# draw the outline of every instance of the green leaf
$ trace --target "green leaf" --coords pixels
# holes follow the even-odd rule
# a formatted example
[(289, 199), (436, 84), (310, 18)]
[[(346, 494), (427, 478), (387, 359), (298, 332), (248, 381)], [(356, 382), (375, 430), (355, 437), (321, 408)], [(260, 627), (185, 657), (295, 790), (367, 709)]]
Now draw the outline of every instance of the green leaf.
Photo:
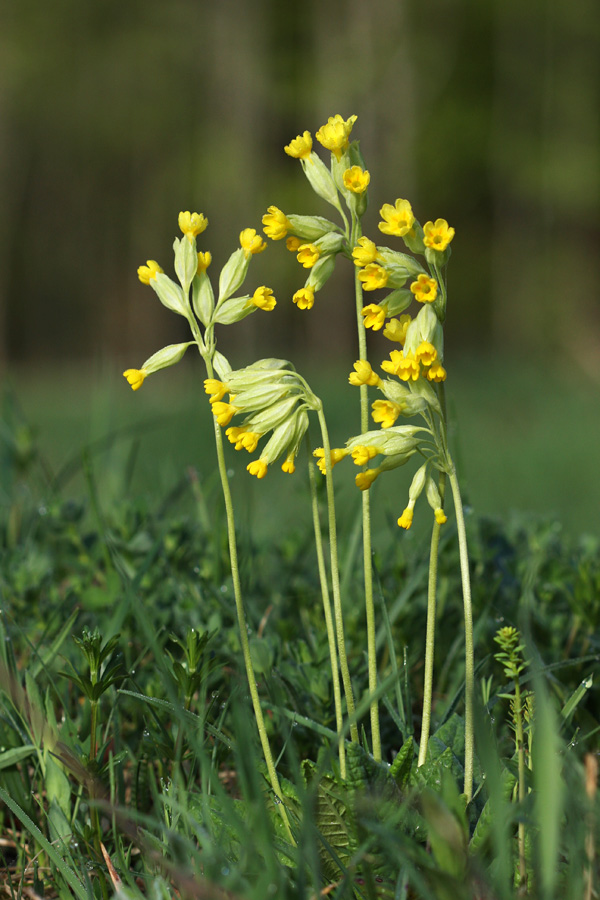
[(8, 768), (15, 765), (19, 762), (26, 758), (36, 751), (36, 746), (32, 744), (26, 744), (19, 747), (12, 748), (1, 753), (0, 754), (0, 769)]

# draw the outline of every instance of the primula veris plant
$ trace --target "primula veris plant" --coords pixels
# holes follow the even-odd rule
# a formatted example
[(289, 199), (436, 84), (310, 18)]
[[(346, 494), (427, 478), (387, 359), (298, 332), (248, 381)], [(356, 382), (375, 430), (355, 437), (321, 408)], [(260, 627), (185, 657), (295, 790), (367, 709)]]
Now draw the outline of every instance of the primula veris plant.
[[(444, 504), (446, 478), (450, 481), (456, 514), (463, 588), (465, 631), (465, 795), (471, 799), (473, 774), (473, 633), (467, 544), (459, 485), (447, 441), (443, 331), (447, 307), (446, 268), (455, 231), (443, 217), (421, 225), (408, 199), (400, 198), (381, 207), (378, 229), (395, 243), (383, 247), (362, 232), (362, 218), (367, 207), (371, 174), (366, 167), (357, 141), (350, 140), (357, 117), (334, 116), (315, 133), (316, 140), (330, 153), (329, 166), (314, 152), (311, 132), (305, 131), (284, 148), (287, 154), (298, 159), (314, 192), (337, 210), (339, 224), (318, 216), (298, 216), (271, 206), (263, 219), (265, 236), (275, 240), (287, 238), (287, 246), (310, 273), (293, 298), (299, 309), (310, 310), (316, 303), (316, 296), (332, 273), (338, 255), (353, 263), (359, 358), (348, 380), (360, 389), (360, 434), (349, 439), (344, 448), (332, 448), (328, 462), (333, 466), (349, 455), (361, 470), (354, 479), (362, 493), (364, 581), (370, 694), (375, 695), (378, 681), (375, 641), (375, 616), (371, 565), (370, 488), (383, 473), (406, 463), (415, 454), (422, 460), (410, 484), (406, 505), (396, 521), (403, 530), (411, 527), (417, 502), (423, 494), (433, 513), (428, 594), (428, 617), (425, 650), (424, 708), (418, 765), (426, 762), (431, 713), (439, 530), (447, 520)], [(379, 366), (386, 377), (379, 375), (368, 360), (366, 331), (381, 332), (395, 346)], [(374, 699), (371, 705), (372, 750), (376, 759), (381, 759), (378, 706)], [(396, 424), (399, 418), (419, 416), (423, 424), (418, 427)], [(369, 406), (368, 388), (375, 388), (383, 395)], [(315, 452), (323, 471), (326, 451), (321, 447)], [(369, 414), (382, 431), (370, 431)], [(404, 312), (414, 304), (418, 309), (412, 314)], [(408, 252), (397, 247), (400, 239)], [(363, 301), (364, 292), (369, 294), (369, 303)]]
[[(351, 134), (357, 118), (335, 115), (315, 133), (316, 143), (330, 155), (326, 163), (316, 151), (310, 131), (295, 136), (284, 149), (289, 157), (298, 160), (313, 191), (334, 209), (334, 219), (286, 212), (272, 204), (262, 218), (265, 238), (283, 242), (295, 256), (304, 278), (291, 299), (303, 313), (321, 305), (320, 295), (341, 256), (354, 272), (358, 356), (348, 377), (359, 393), (360, 429), (341, 447), (331, 448), (321, 401), (288, 360), (263, 359), (234, 370), (216, 345), (215, 326), (233, 325), (250, 314), (271, 312), (277, 303), (272, 289), (264, 284), (242, 291), (253, 255), (264, 252), (267, 244), (253, 227), (241, 230), (240, 243), (220, 272), (216, 292), (209, 274), (211, 253), (197, 249), (197, 239), (209, 224), (203, 214), (182, 212), (178, 223), (184, 237), (174, 239), (176, 282), (152, 259), (137, 274), (167, 308), (188, 320), (192, 340), (162, 348), (138, 368), (123, 372), (133, 390), (138, 390), (148, 376), (179, 361), (190, 345), (195, 344), (206, 366), (205, 390), (213, 417), (218, 464), (227, 516), (230, 556), (242, 646), (255, 716), (273, 792), (281, 802), (283, 798), (268, 740), (250, 656), (239, 576), (233, 507), (224, 454), (223, 432), (236, 451), (254, 456), (247, 464), (248, 473), (261, 481), (277, 461), (286, 475), (294, 474), (302, 447), (307, 444), (310, 415), (318, 419), (323, 446), (306, 454), (325, 624), (329, 646), (341, 777), (346, 777), (344, 738), (359, 742), (352, 682), (346, 656), (337, 546), (333, 467), (348, 457), (359, 468), (354, 481), (361, 492), (365, 608), (372, 754), (378, 762), (382, 757), (377, 694), (376, 619), (373, 589), (370, 507), (371, 487), (390, 470), (419, 459), (397, 520), (400, 529), (410, 529), (420, 497), (425, 497), (432, 512), (423, 716), (418, 765), (426, 763), (431, 713), (439, 531), (446, 521), (445, 488), (447, 478), (452, 490), (459, 542), (465, 618), (465, 796), (471, 799), (473, 776), (473, 637), (466, 535), (458, 482), (447, 442), (443, 330), (447, 307), (446, 270), (455, 230), (442, 218), (421, 225), (406, 198), (381, 206), (379, 229), (394, 246), (382, 246), (361, 232), (372, 177)], [(326, 573), (312, 455), (326, 480), (330, 565)], [(367, 355), (368, 329), (393, 345), (376, 370)], [(284, 802), (279, 804), (288, 839), (294, 842)], [(370, 401), (369, 389), (379, 391), (380, 397)]]

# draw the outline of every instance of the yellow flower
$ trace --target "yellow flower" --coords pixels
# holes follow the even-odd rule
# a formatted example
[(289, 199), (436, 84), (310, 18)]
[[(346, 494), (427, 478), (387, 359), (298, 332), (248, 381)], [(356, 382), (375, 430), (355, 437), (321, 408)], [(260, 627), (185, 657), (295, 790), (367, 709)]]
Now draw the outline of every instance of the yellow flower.
[(447, 521), (447, 517), (444, 512), (441, 508), (434, 509), (434, 515), (437, 523), (441, 525)]
[(434, 222), (428, 221), (423, 227), (424, 236), (423, 239), (425, 246), (438, 251), (444, 251), (452, 240), (455, 234), (455, 229), (449, 226), (445, 219), (439, 218)]
[(394, 350), (390, 352), (390, 360), (384, 360), (381, 364), (381, 368), (386, 372), (393, 375), (397, 375), (399, 370), (400, 364), (404, 357), (402, 352), (398, 350)]
[(348, 146), (349, 138), (353, 125), (357, 118), (356, 115), (351, 116), (348, 120), (344, 121), (341, 115), (338, 114), (333, 117), (329, 117), (327, 124), (323, 125), (316, 133), (316, 138), (322, 145), (326, 149), (330, 150), (335, 156), (338, 161), (341, 159), (342, 153)]
[(314, 304), (314, 288), (307, 286), (296, 291), (293, 296), (293, 302), (297, 305), (299, 309), (311, 309)]
[(356, 486), (362, 491), (368, 490), (380, 473), (380, 468), (375, 469), (370, 469), (357, 474), (355, 480)]
[(228, 439), (231, 443), (235, 445), (235, 449), (238, 450), (242, 449), (243, 445), (241, 438), (246, 432), (244, 428), (240, 426), (230, 426), (226, 431), (226, 435)]
[(381, 383), (380, 377), (373, 371), (369, 361), (359, 359), (354, 364), (355, 371), (349, 374), (349, 383), (355, 386), (365, 385), (376, 386)]
[(285, 238), (288, 232), (291, 228), (291, 224), (283, 212), (275, 206), (270, 206), (266, 214), (262, 217), (263, 229), (266, 235), (273, 240), (279, 240)]
[(141, 370), (135, 369), (128, 369), (123, 372), (123, 375), (131, 386), (134, 391), (138, 390), (142, 385), (146, 376), (146, 370), (142, 369)]
[(407, 530), (411, 527), (413, 519), (413, 512), (414, 502), (411, 507), (409, 500), (409, 505), (403, 512), (400, 518), (398, 519), (397, 524), (401, 527)]
[(396, 199), (394, 207), (390, 204), (384, 204), (380, 211), (383, 221), (378, 224), (379, 229), (384, 233), (395, 236), (403, 236), (410, 232), (413, 227), (414, 221), (414, 215), (409, 201), (401, 199)]
[(367, 188), (370, 182), (370, 173), (359, 166), (355, 165), (343, 172), (343, 182), (346, 189), (354, 193), (359, 194), (363, 193)]
[(312, 137), (309, 131), (305, 131), (303, 135), (299, 135), (286, 146), (284, 148), (285, 153), (294, 158), (305, 159), (309, 159), (312, 149)]
[(376, 304), (370, 304), (362, 308), (361, 313), (364, 318), (364, 324), (365, 328), (371, 328), (375, 331), (380, 330), (384, 325), (386, 314), (386, 309)]
[(213, 414), (217, 420), (218, 424), (222, 427), (227, 426), (235, 414), (238, 410), (231, 404), (220, 401), (214, 401), (211, 406)]
[(151, 279), (155, 278), (157, 274), (162, 273), (163, 271), (159, 264), (154, 260), (147, 260), (146, 265), (138, 267), (137, 272), (139, 280), (144, 284), (150, 284)]
[(447, 374), (446, 370), (440, 363), (436, 362), (429, 367), (427, 371), (427, 376), (428, 380), (437, 382), (441, 382), (446, 380)]
[[(345, 448), (333, 448), (330, 453), (331, 467), (333, 467), (347, 456), (348, 452)], [(326, 465), (324, 457), (324, 448), (318, 448), (313, 451), (313, 455), (317, 460), (318, 467), (322, 474), (326, 475)]]
[(354, 447), (351, 453), (352, 458), (355, 464), (359, 466), (365, 465), (378, 454), (378, 450), (374, 447), (361, 446)]
[(270, 287), (261, 286), (255, 290), (253, 295), (248, 302), (261, 309), (267, 311), (272, 311), (276, 304), (276, 300), (273, 295), (273, 291)]
[(264, 460), (260, 459), (259, 460), (255, 460), (249, 463), (247, 467), (247, 471), (252, 475), (254, 475), (259, 479), (263, 478), (267, 473), (267, 464)]
[(238, 443), (240, 443), (242, 447), (250, 453), (254, 452), (262, 435), (261, 434), (245, 430), (236, 443), (236, 449), (238, 449)]
[(281, 467), (284, 473), (293, 474), (295, 471), (295, 464), (293, 451), (284, 461)]
[(286, 240), (286, 245), (287, 249), (291, 252), (296, 253), (298, 249), (303, 243), (302, 239), (292, 235), (289, 235)]
[(437, 359), (437, 352), (434, 346), (429, 341), (423, 341), (417, 348), (415, 352), (415, 357), (423, 366), (429, 366)]
[(299, 245), (297, 253), (297, 261), (305, 268), (311, 268), (316, 263), (320, 256), (320, 251), (318, 247), (311, 243), (304, 243)]
[(220, 401), (228, 391), (228, 386), (221, 381), (213, 378), (208, 378), (204, 380), (205, 391), (210, 397), (210, 401), (211, 403)]
[(399, 379), (405, 381), (411, 380), (415, 381), (419, 378), (420, 370), (420, 366), (418, 361), (411, 353), (406, 356), (403, 356), (398, 365), (396, 374)]
[(379, 256), (375, 243), (365, 236), (362, 236), (358, 241), (352, 252), (353, 261), (356, 266), (362, 267), (366, 266), (370, 263), (374, 263)]
[(410, 285), (410, 289), (415, 296), (416, 300), (421, 303), (432, 302), (436, 299), (438, 290), (438, 285), (436, 280), (424, 274), (420, 274), (416, 280)]
[(198, 265), (197, 274), (200, 274), (208, 269), (212, 261), (212, 257), (211, 252), (207, 251), (205, 252), (198, 252)]
[(208, 221), (203, 214), (193, 213), (186, 211), (179, 213), (178, 222), (180, 228), (183, 233), (191, 241), (198, 235), (204, 231), (208, 225)]
[(370, 263), (360, 270), (358, 274), (359, 279), (362, 283), (363, 289), (369, 292), (386, 286), (388, 279), (388, 273), (383, 267), (375, 263)]
[(259, 236), (254, 228), (245, 228), (240, 234), (240, 241), (241, 247), (244, 251), (244, 254), (247, 260), (251, 256), (262, 252), (266, 249), (267, 245), (260, 235)]
[(372, 405), (372, 417), (375, 423), (380, 422), (383, 429), (393, 426), (401, 411), (401, 405), (387, 400), (375, 400)]
[(406, 314), (397, 318), (393, 318), (388, 321), (383, 332), (383, 336), (392, 341), (397, 342), (403, 345), (406, 339), (406, 335), (409, 324), (412, 320), (410, 315)]

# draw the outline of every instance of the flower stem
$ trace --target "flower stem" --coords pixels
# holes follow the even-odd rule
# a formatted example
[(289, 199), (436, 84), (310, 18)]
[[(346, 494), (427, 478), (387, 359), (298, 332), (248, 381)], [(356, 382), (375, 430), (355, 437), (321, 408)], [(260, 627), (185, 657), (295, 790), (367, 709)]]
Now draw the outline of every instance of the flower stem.
[[(213, 417), (218, 466), (226, 512), (228, 538), (231, 570), (241, 646), (255, 718), (270, 782), (287, 836), (291, 844), (295, 845), (276, 769), (267, 734), (255, 677), (248, 639), (248, 631), (243, 601), (239, 571), (233, 506), (224, 452), (221, 428)], [(211, 359), (205, 356), (208, 377), (212, 378), (214, 374)]]
[[(432, 705), (436, 609), (437, 579), (439, 541), (441, 524), (434, 520), (431, 538), (429, 568), (427, 616), (425, 659), (423, 711), (422, 718), (421, 735), (419, 747), (418, 767), (422, 766), (426, 760), (430, 730)], [(440, 473), (439, 486), (440, 495), (443, 504), (446, 478), (445, 473)]]
[(346, 765), (344, 740), (341, 734), (343, 727), (343, 718), (340, 680), (336, 644), (335, 630), (332, 616), (331, 607), (324, 556), (322, 534), (319, 516), (318, 502), (316, 486), (315, 465), (311, 458), (309, 442), (307, 438), (309, 479), (318, 568), (329, 648), (333, 687), (336, 724), (336, 730), (340, 736), (338, 748), (339, 752), (340, 770), (342, 778), (346, 779)]
[[(376, 633), (373, 590), (370, 491), (362, 491), (363, 551), (365, 606), (367, 633), (367, 647), (369, 691), (372, 696), (376, 693), (378, 680), (377, 676)], [(355, 266), (355, 289), (359, 351), (359, 358), (367, 360), (366, 334), (361, 313), (363, 304), (362, 287)], [(372, 700), (370, 708), (370, 714), (373, 757), (380, 762), (382, 758), (378, 700)], [(366, 385), (360, 385), (361, 434), (369, 431), (368, 389)]]
[[(341, 601), (339, 567), (337, 545), (337, 532), (331, 458), (331, 449), (327, 427), (322, 407), (317, 410), (322, 437), (326, 470), (326, 480), (331, 568), (332, 588), (339, 658), (348, 715), (353, 719), (355, 712), (355, 706), (352, 686), (345, 648), (345, 642), (343, 616)], [(355, 743), (359, 741), (357, 724), (354, 720), (350, 727), (351, 740)]]
[(474, 752), (473, 702), (474, 690), (474, 658), (473, 623), (469, 566), (466, 532), (463, 509), (459, 486), (455, 468), (451, 459), (448, 455), (448, 461), (450, 465), (449, 476), (454, 502), (457, 524), (464, 610), (465, 636), (465, 754), (464, 777), (464, 792), (468, 802), (472, 799)]
[[(525, 770), (525, 755), (523, 721), (523, 712), (522, 697), (518, 673), (515, 677), (514, 717), (515, 731), (515, 738), (518, 762), (518, 797), (521, 808), (524, 803), (526, 795)], [(526, 887), (527, 875), (525, 848), (525, 823), (520, 820), (518, 826), (519, 877), (521, 889)]]

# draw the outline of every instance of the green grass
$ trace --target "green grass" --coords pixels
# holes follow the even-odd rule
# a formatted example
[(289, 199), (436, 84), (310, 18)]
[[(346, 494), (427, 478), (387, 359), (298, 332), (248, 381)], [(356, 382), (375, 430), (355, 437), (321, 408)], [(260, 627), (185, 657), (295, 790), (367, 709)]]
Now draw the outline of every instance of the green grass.
[[(591, 878), (597, 889), (600, 872), (585, 850), (598, 832), (598, 799), (586, 793), (586, 770), (598, 749), (600, 706), (593, 678), (600, 658), (600, 561), (598, 537), (572, 538), (553, 515), (540, 522), (525, 515), (484, 516), (524, 505), (525, 485), (541, 499), (565, 450), (548, 439), (561, 429), (573, 435), (566, 467), (581, 479), (581, 496), (591, 503), (595, 489), (585, 469), (595, 406), (583, 389), (568, 408), (569, 385), (548, 385), (543, 399), (517, 402), (518, 378), (495, 379), (485, 391), (476, 364), (458, 374), (452, 401), (460, 411), (460, 429), (454, 436), (472, 510), (467, 517), (472, 566), (477, 672), (475, 797), (467, 809), (461, 797), (464, 755), (462, 614), (455, 528), (451, 517), (441, 534), (433, 728), (426, 765), (416, 768), (421, 711), (428, 547), (426, 522), (404, 534), (393, 521), (405, 502), (407, 472), (392, 473), (398, 494), (374, 494), (379, 507), (374, 542), (384, 764), (377, 764), (362, 746), (347, 745), (348, 777), (342, 780), (337, 769), (330, 672), (301, 469), (292, 479), (274, 470), (261, 484), (243, 472), (247, 457), (230, 451), (251, 651), (296, 845), (287, 840), (264, 771), (244, 678), (206, 399), (192, 368), (150, 379), (135, 395), (112, 373), (85, 385), (71, 378), (14, 379), (22, 411), (38, 433), (38, 456), (30, 452), (30, 432), (11, 398), (5, 398), (0, 463), (0, 820), (5, 887), (13, 897), (29, 886), (40, 896), (109, 898), (114, 888), (102, 846), (113, 863), (125, 898), (198, 896), (247, 898), (319, 896), (412, 900), (519, 896), (517, 825), (524, 821), (528, 897), (544, 900), (581, 900)], [(350, 547), (359, 512), (351, 476), (341, 499), (341, 551), (347, 643), (361, 726), (369, 729), (361, 566)], [(495, 632), (506, 624), (521, 628), (530, 665), (521, 677), (521, 691), (535, 694), (525, 800), (516, 803), (517, 768), (510, 705), (514, 688), (493, 658)], [(325, 397), (336, 442), (354, 391), (337, 385)], [(526, 447), (510, 465), (503, 460), (511, 436)], [(531, 371), (525, 380), (536, 396), (548, 382)], [(534, 413), (536, 428), (528, 445), (521, 431)], [(559, 491), (547, 506), (529, 507), (540, 515), (559, 507)], [(326, 375), (315, 373), (310, 382), (330, 388)], [(100, 644), (106, 657), (97, 668)]]

